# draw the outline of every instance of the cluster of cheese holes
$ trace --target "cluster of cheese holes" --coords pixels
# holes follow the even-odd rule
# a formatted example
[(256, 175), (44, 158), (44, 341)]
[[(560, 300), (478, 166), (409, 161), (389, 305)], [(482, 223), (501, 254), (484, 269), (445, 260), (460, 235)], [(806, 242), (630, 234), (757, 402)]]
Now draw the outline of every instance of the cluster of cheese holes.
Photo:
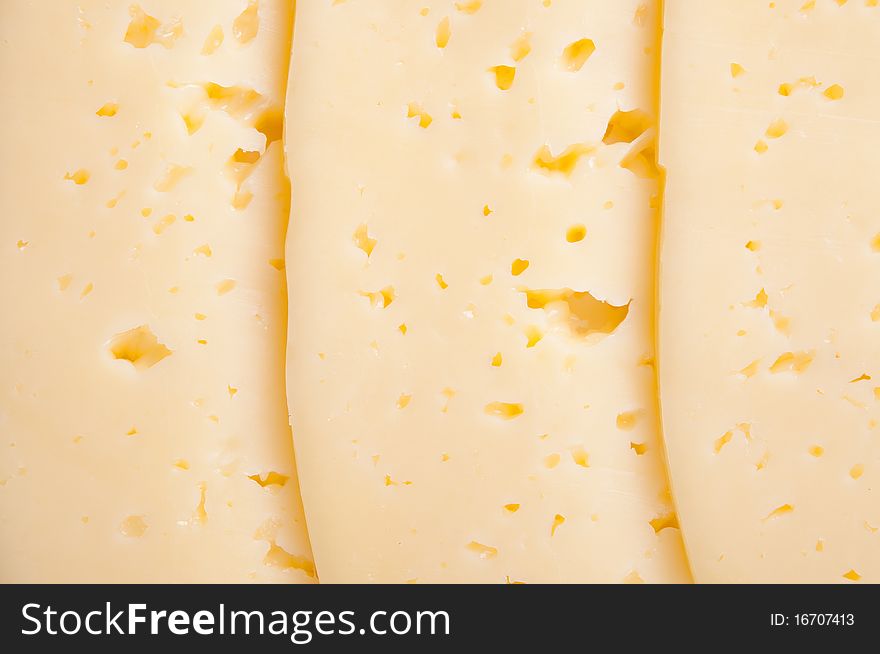
[[(823, 85), (819, 82), (814, 77), (810, 76), (800, 78), (793, 82), (785, 82), (780, 84), (777, 90), (780, 96), (789, 97), (795, 91), (799, 89), (805, 89), (809, 90), (816, 89)], [(839, 84), (832, 84), (825, 89), (822, 94), (825, 99), (831, 101), (837, 101), (843, 99), (845, 95), (845, 89)]]

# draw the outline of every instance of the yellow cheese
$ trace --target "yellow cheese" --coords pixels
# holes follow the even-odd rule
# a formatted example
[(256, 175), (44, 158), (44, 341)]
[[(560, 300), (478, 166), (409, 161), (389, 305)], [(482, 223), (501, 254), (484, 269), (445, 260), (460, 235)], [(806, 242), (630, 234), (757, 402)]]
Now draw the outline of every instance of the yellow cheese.
[(288, 191), (282, 168), (281, 117), (292, 17), (291, 3), (280, 0), (232, 0), (207, 4), (146, 0), (141, 3), (58, 0), (53, 2), (6, 2), (0, 12), (0, 76), (7, 91), (0, 126), (0, 303), (5, 309), (0, 325), (0, 575), (2, 582), (312, 581), (314, 570), (301, 513), (283, 390), (284, 341), (286, 332), (283, 257)]
[(880, 144), (880, 91), (871, 61), (880, 40), (880, 11), (874, 2), (698, 0), (667, 0), (663, 60), (660, 160), (668, 171), (660, 276), (660, 391), (673, 486), (694, 576), (700, 582), (880, 582), (880, 503), (876, 494), (880, 476), (880, 349), (880, 290), (880, 204), (877, 193), (876, 155)]
[(287, 111), (287, 156), (294, 194), (287, 257), (291, 307), (288, 359), (288, 393), (310, 533), (322, 581), (648, 582), (689, 580), (663, 468), (663, 451), (657, 428), (653, 358), (653, 258), (658, 185), (653, 153), (658, 30), (655, 2), (510, 0), (501, 2), (374, 0), (299, 3)]

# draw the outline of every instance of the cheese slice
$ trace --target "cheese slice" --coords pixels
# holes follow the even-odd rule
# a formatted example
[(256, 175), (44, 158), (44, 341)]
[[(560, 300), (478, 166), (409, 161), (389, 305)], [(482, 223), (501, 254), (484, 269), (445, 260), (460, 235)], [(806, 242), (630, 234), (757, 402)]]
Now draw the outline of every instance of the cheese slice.
[(152, 0), (136, 3), (60, 0), (53, 2), (6, 2), (0, 11), (0, 76), (7, 90), (0, 127), (0, 306), (0, 562), (2, 582), (313, 581), (314, 571), (300, 506), (283, 390), (284, 339), (286, 334), (283, 248), (288, 202), (280, 135), (292, 19), (290, 3), (280, 0), (225, 0), (208, 4)]
[(666, 4), (662, 91), (661, 162), (668, 171), (660, 275), (660, 390), (672, 480), (693, 573), (699, 582), (880, 582), (880, 500), (880, 429), (880, 203), (875, 162), (880, 142), (880, 82), (871, 72), (880, 38), (880, 10), (876, 2), (820, 0), (767, 2), (668, 0)]
[(653, 355), (653, 270), (658, 183), (653, 153), (658, 35), (656, 2), (522, 1), (374, 0), (299, 3), (285, 124), (293, 207), (287, 254), (291, 311), (288, 356), (288, 394), (310, 534), (322, 582), (683, 582), (689, 578), (665, 475), (657, 420)]

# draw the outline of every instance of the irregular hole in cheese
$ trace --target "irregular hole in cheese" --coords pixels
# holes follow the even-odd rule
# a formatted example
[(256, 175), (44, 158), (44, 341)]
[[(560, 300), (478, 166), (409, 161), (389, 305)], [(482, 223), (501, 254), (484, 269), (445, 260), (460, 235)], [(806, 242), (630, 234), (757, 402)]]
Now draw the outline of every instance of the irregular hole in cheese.
[[(878, 375), (877, 324), (870, 319), (879, 298), (874, 284), (880, 264), (869, 245), (880, 228), (875, 176), (865, 165), (880, 144), (880, 88), (865, 76), (864, 66), (880, 37), (880, 9), (872, 2), (744, 3), (733, 1), (666, 0), (659, 151), (666, 178), (660, 259), (659, 382), (671, 479), (695, 580), (705, 582), (844, 583), (880, 580), (877, 536), (864, 526), (878, 523), (880, 509), (872, 489), (878, 480), (875, 443), (880, 420), (880, 404), (866, 378)], [(728, 73), (731, 60), (748, 70), (733, 81)]]
[(157, 337), (148, 326), (144, 325), (116, 335), (109, 342), (109, 349), (115, 359), (129, 361), (136, 369), (141, 370), (149, 368), (155, 365), (165, 358), (171, 355), (172, 351), (159, 341)]
[[(288, 344), (288, 394), (310, 535), (322, 581), (408, 582), (685, 581), (689, 580), (664, 471), (657, 419), (652, 340), (653, 267), (658, 177), (650, 173), (656, 111), (657, 3), (627, 0), (538, 3), (533, 0), (469, 3), (428, 0), (405, 12), (397, 0), (298, 4), (285, 133), (293, 192), (286, 270), (292, 307)], [(629, 154), (646, 162), (637, 174), (619, 165)], [(651, 126), (641, 131), (638, 114), (614, 116), (638, 108)]]
[(629, 312), (631, 301), (625, 305), (617, 306), (598, 299), (588, 292), (578, 292), (568, 288), (562, 289), (541, 289), (524, 291), (529, 309), (544, 309), (553, 320), (565, 326), (572, 335), (585, 338), (595, 335), (608, 335), (613, 333), (626, 318)]

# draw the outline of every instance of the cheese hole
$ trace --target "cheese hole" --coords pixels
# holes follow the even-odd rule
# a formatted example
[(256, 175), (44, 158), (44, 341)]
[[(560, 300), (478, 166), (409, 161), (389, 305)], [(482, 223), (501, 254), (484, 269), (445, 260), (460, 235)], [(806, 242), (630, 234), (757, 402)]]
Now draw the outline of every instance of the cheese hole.
[(194, 249), (193, 253), (197, 256), (203, 256), (209, 258), (212, 256), (212, 250), (209, 244), (204, 244)]
[(225, 279), (217, 283), (215, 287), (218, 296), (222, 296), (227, 294), (232, 291), (236, 287), (237, 283), (235, 280), (229, 279)]
[(455, 5), (456, 9), (461, 12), (467, 14), (474, 14), (481, 8), (482, 4), (482, 0), (464, 0), (466, 1), (456, 2)]
[(531, 33), (523, 33), (510, 45), (510, 56), (515, 62), (519, 62), (529, 55), (531, 51), (531, 45), (530, 43)]
[(263, 559), (263, 565), (278, 568), (284, 570), (297, 570), (302, 572), (311, 578), (316, 578), (316, 573), (314, 564), (310, 559), (292, 554), (276, 544), (274, 540), (269, 541), (269, 548)]
[(594, 335), (608, 335), (613, 333), (627, 317), (631, 303), (619, 306), (597, 299), (588, 292), (580, 292), (567, 288), (561, 289), (541, 289), (525, 291), (528, 308), (545, 310), (552, 319), (565, 325), (572, 335), (584, 338)]
[(779, 518), (789, 514), (794, 511), (794, 507), (790, 504), (786, 503), (772, 510), (763, 520), (765, 522)]
[(659, 533), (663, 530), (669, 528), (679, 528), (679, 525), (677, 515), (673, 512), (671, 512), (648, 521), (655, 533)]
[(175, 214), (167, 214), (160, 219), (153, 227), (153, 231), (156, 235), (160, 235), (177, 220)]
[(850, 469), (849, 474), (850, 477), (855, 480), (859, 479), (864, 473), (864, 464), (856, 464)]
[(636, 455), (640, 456), (644, 455), (647, 451), (647, 444), (643, 443), (630, 442), (630, 447), (636, 454)]
[(495, 401), (490, 403), (485, 406), (484, 410), (487, 415), (504, 420), (511, 420), (516, 418), (524, 413), (524, 408), (522, 404), (518, 403), (499, 402)]
[(105, 104), (100, 108), (96, 111), (96, 115), (100, 117), (112, 117), (116, 115), (118, 111), (119, 105), (113, 102), (110, 102)]
[(823, 96), (827, 99), (833, 101), (841, 100), (844, 96), (845, 92), (843, 87), (837, 84), (833, 84), (835, 85), (830, 86), (823, 92)]
[(509, 90), (512, 86), (515, 78), (516, 68), (514, 67), (503, 65), (498, 65), (489, 69), (490, 72), (494, 73), (495, 83), (498, 88), (503, 91)]
[(250, 203), (253, 198), (253, 193), (248, 190), (239, 188), (233, 195), (231, 203), (232, 208), (238, 211), (244, 210)]
[(568, 177), (573, 173), (581, 158), (596, 151), (594, 147), (583, 144), (575, 144), (566, 148), (562, 153), (557, 156), (553, 155), (549, 147), (545, 145), (540, 148), (533, 159), (533, 166), (539, 170), (551, 174), (561, 174)]
[(435, 42), (437, 47), (441, 49), (445, 48), (448, 44), (451, 37), (451, 29), (449, 17), (444, 17), (437, 25), (435, 36)]
[(266, 149), (272, 142), (279, 141), (283, 138), (283, 128), (284, 124), (283, 119), (284, 113), (282, 107), (272, 107), (265, 110), (256, 117), (254, 124), (254, 129), (263, 134), (266, 140)]
[(620, 167), (628, 170), (638, 177), (644, 179), (656, 179), (659, 175), (659, 170), (657, 164), (656, 148), (653, 138), (639, 143), (621, 160)]
[(795, 374), (801, 374), (810, 366), (815, 356), (815, 351), (803, 351), (801, 352), (788, 352), (781, 354), (770, 368), (770, 372), (774, 374), (786, 372), (791, 372)]
[(247, 477), (256, 483), (261, 487), (266, 488), (272, 486), (283, 487), (291, 477), (274, 471), (270, 471), (264, 475), (256, 474)]
[(508, 504), (504, 505), (504, 509), (508, 512), (513, 513), (517, 512), (520, 508), (520, 504), (516, 503), (510, 503), (512, 504)]
[(527, 349), (535, 347), (543, 338), (544, 335), (542, 330), (538, 326), (530, 325), (525, 328), (524, 332), (527, 339), (527, 343), (526, 345)]
[(566, 233), (566, 240), (570, 243), (574, 243), (582, 241), (586, 236), (587, 231), (585, 226), (581, 224), (570, 227)]
[(754, 147), (755, 153), (762, 154), (766, 153), (768, 149), (768, 145), (763, 140), (759, 140)]
[(356, 246), (366, 254), (368, 258), (369, 258), (377, 242), (377, 240), (371, 237), (368, 232), (368, 228), (366, 224), (361, 224), (356, 229), (353, 236), (353, 240)]
[(858, 581), (861, 579), (861, 575), (853, 569), (851, 569), (842, 575), (845, 578), (851, 581)]
[(471, 552), (478, 555), (482, 559), (487, 559), (496, 557), (498, 554), (498, 549), (494, 547), (480, 543), (476, 541), (472, 541), (466, 545), (466, 549)]
[(721, 436), (715, 440), (713, 448), (715, 454), (720, 453), (724, 446), (729, 443), (732, 439), (733, 435), (733, 431), (727, 431)]
[(815, 458), (819, 458), (823, 455), (825, 451), (823, 447), (818, 445), (813, 445), (808, 450), (809, 454)]
[(596, 49), (593, 41), (587, 38), (583, 38), (570, 44), (563, 50), (562, 57), (562, 65), (565, 70), (571, 72), (576, 72), (580, 70)]
[(368, 292), (360, 291), (359, 295), (368, 298), (372, 307), (386, 308), (393, 302), (396, 296), (394, 288), (392, 286), (388, 286), (376, 292)]
[(63, 176), (65, 180), (73, 181), (77, 185), (83, 185), (87, 183), (90, 178), (90, 174), (88, 170), (83, 169), (79, 169), (72, 173), (67, 173)]
[(407, 394), (401, 394), (398, 398), (396, 405), (398, 409), (405, 409), (410, 403), (413, 395)]
[(529, 267), (530, 263), (528, 260), (519, 259), (515, 259), (511, 265), (511, 274), (514, 276), (519, 276)]
[(257, 36), (259, 28), (259, 13), (257, 0), (249, 0), (247, 8), (243, 11), (234, 19), (232, 29), (233, 35), (239, 43), (244, 44), (248, 43)]
[(777, 119), (772, 122), (765, 131), (766, 136), (771, 139), (776, 139), (780, 138), (787, 133), (789, 127), (786, 121), (782, 119)]
[(503, 361), (502, 356), (503, 355), (499, 352), (492, 357), (491, 364), (494, 367), (501, 367)]
[(179, 18), (163, 26), (156, 18), (145, 13), (139, 5), (132, 5), (129, 10), (131, 18), (124, 37), (125, 42), (138, 49), (143, 49), (155, 43), (167, 48), (171, 48), (176, 40), (183, 34), (183, 27)]
[(552, 538), (554, 536), (557, 529), (564, 524), (566, 520), (564, 516), (560, 514), (556, 514), (551, 525), (550, 533)]
[(589, 455), (582, 446), (578, 446), (571, 448), (570, 453), (573, 462), (577, 465), (584, 468), (589, 467)]
[(544, 458), (544, 466), (549, 469), (557, 467), (561, 460), (561, 456), (557, 453), (553, 453)]
[(115, 359), (129, 361), (136, 369), (141, 371), (152, 367), (173, 353), (172, 351), (159, 341), (157, 337), (146, 324), (118, 334), (111, 338), (108, 344), (109, 350)]
[(147, 530), (148, 526), (143, 516), (137, 515), (132, 515), (125, 518), (120, 525), (120, 531), (123, 536), (130, 538), (139, 538), (143, 536)]
[(650, 116), (639, 108), (629, 111), (618, 111), (614, 113), (609, 121), (602, 142), (608, 145), (619, 143), (631, 143), (648, 130), (652, 123)]
[(277, 258), (273, 258), (268, 260), (269, 265), (277, 271), (282, 272), (285, 270), (285, 263), (284, 259)]
[(198, 131), (203, 125), (205, 118), (204, 114), (197, 112), (189, 112), (180, 114), (189, 135), (192, 135)]
[(768, 302), (768, 295), (763, 287), (756, 295), (754, 299), (748, 302), (743, 303), (744, 306), (752, 308), (757, 308), (761, 309), (766, 307)]
[(222, 26), (216, 24), (211, 30), (206, 38), (201, 51), (201, 55), (211, 55), (222, 45), (224, 38), (224, 32)]
[(618, 429), (625, 430), (631, 430), (635, 428), (637, 421), (637, 413), (633, 411), (618, 413), (616, 420), (616, 425)]
[(411, 102), (407, 107), (407, 118), (411, 118), (418, 117), (418, 126), (424, 129), (430, 126), (433, 121), (433, 117), (423, 109), (420, 104)]
[(739, 77), (745, 74), (746, 70), (743, 66), (737, 63), (730, 63), (730, 73), (733, 78)]

